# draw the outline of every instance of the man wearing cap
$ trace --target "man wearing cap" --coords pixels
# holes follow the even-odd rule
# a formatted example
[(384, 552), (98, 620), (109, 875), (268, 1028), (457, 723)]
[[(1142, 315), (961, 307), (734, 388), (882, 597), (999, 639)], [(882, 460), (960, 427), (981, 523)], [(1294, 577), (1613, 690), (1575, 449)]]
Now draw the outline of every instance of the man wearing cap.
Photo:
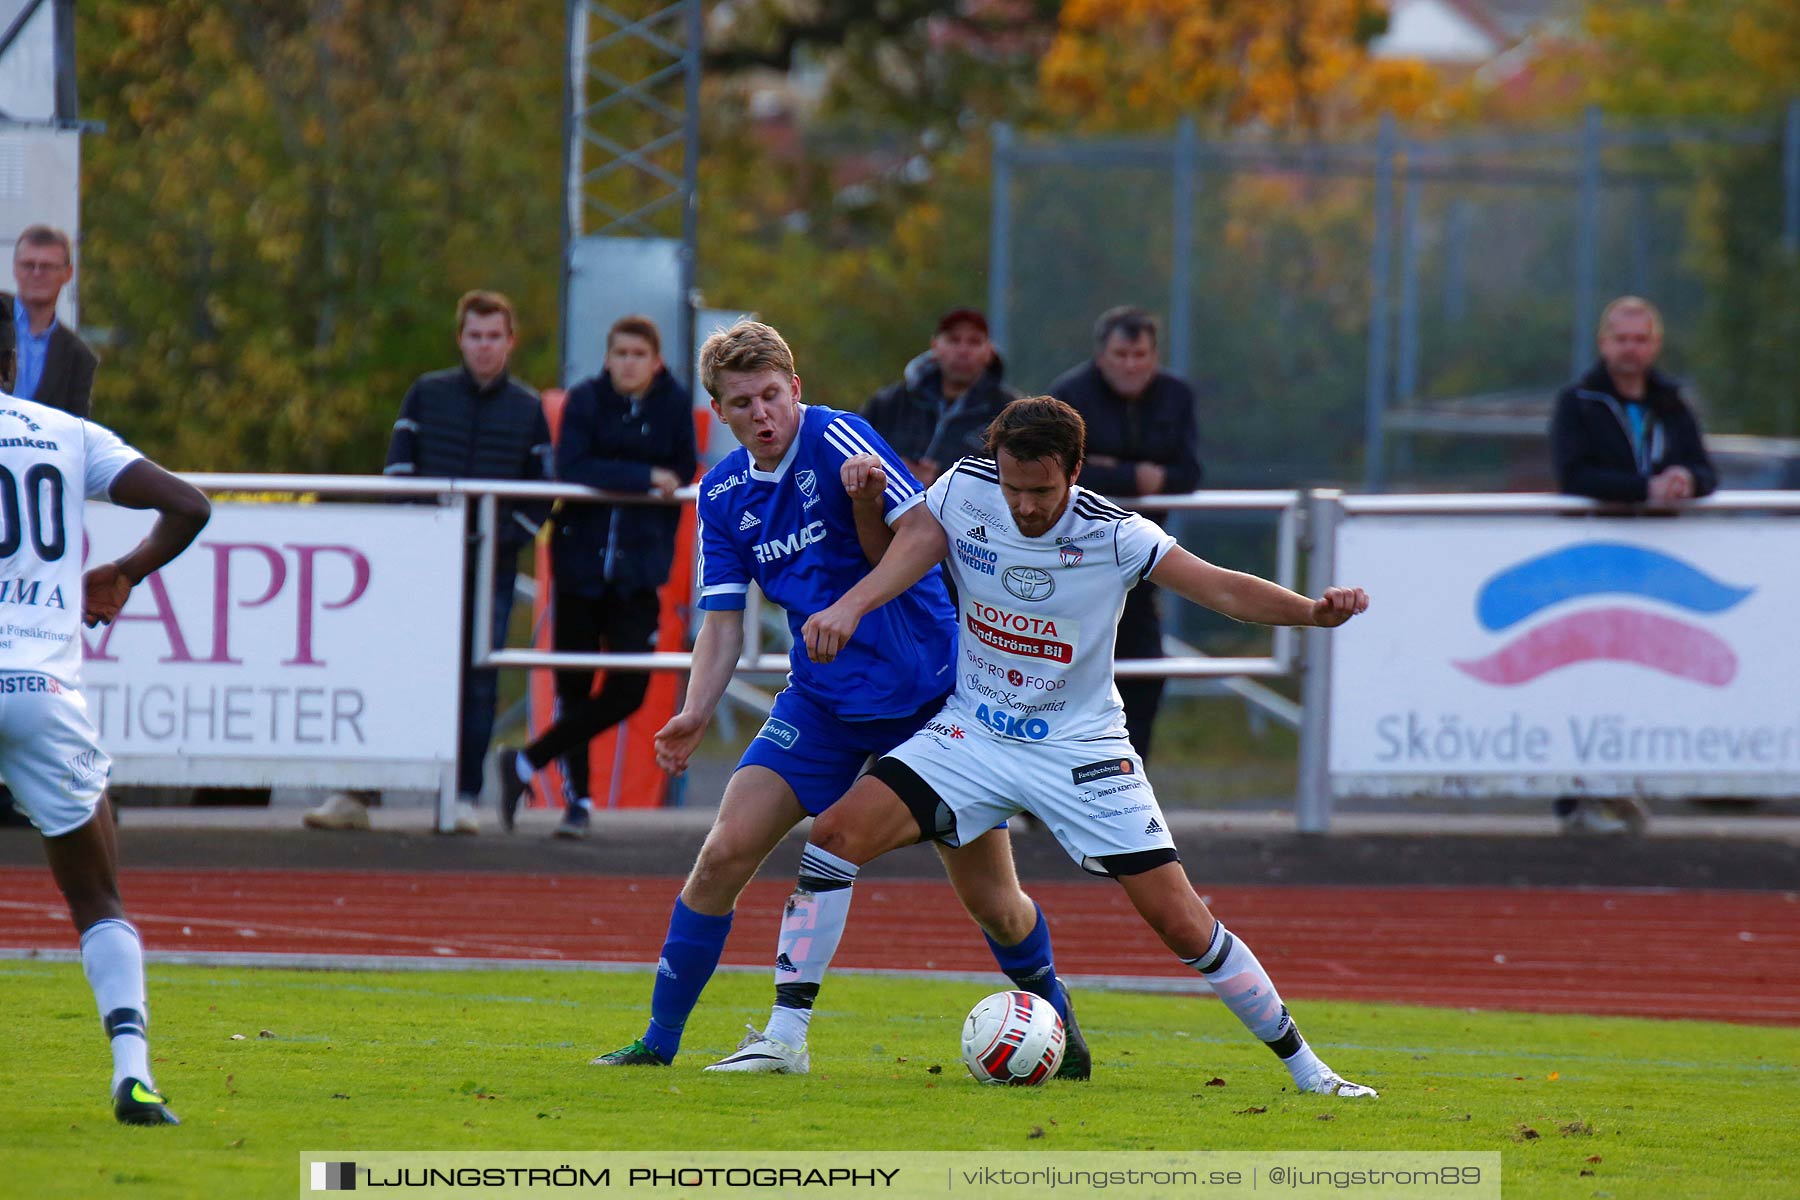
[(908, 362), (901, 380), (877, 392), (864, 409), (864, 417), (903, 458), (906, 465), (927, 487), (946, 466), (969, 454), (982, 454), (986, 428), (1003, 407), (1019, 395), (1003, 381), (1003, 362), (989, 339), (989, 326), (983, 313), (971, 307), (952, 308), (938, 321), (930, 349)]

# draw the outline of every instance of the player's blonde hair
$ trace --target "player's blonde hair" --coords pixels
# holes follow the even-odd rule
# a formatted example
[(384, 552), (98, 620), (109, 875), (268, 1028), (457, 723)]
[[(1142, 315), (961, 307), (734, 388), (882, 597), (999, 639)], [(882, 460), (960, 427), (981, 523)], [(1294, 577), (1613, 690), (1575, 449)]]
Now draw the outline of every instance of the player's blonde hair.
[(792, 351), (781, 335), (773, 327), (745, 317), (727, 329), (713, 334), (706, 339), (700, 350), (700, 373), (703, 386), (714, 399), (718, 397), (718, 375), (723, 372), (753, 373), (770, 368), (790, 377), (796, 374)]
[(1605, 337), (1614, 317), (1627, 313), (1644, 313), (1650, 318), (1654, 337), (1660, 341), (1664, 331), (1662, 315), (1655, 305), (1640, 296), (1626, 295), (1613, 300), (1604, 308), (1599, 321), (1598, 336)]

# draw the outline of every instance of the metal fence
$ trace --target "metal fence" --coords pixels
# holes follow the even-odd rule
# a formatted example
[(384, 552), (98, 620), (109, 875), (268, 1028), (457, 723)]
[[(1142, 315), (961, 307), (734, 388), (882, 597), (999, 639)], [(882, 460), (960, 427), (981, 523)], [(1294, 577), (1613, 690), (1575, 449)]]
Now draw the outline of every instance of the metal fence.
[[(504, 648), (488, 643), (489, 618), (501, 500), (531, 499), (640, 504), (693, 503), (696, 489), (688, 487), (673, 497), (598, 492), (571, 484), (391, 479), (375, 477), (194, 474), (185, 477), (202, 489), (337, 498), (379, 497), (475, 506), (476, 572), (473, 660), (481, 666), (514, 668), (576, 667), (621, 670), (688, 670), (691, 653), (577, 654)], [(1316, 595), (1338, 580), (1336, 554), (1340, 528), (1344, 520), (1484, 516), (1508, 518), (1629, 515), (1635, 510), (1572, 497), (1509, 495), (1417, 496), (1346, 496), (1333, 489), (1309, 491), (1211, 492), (1133, 500), (1133, 506), (1181, 511), (1247, 512), (1275, 517), (1275, 579), (1294, 588), (1304, 566), (1307, 592)], [(1295, 799), (1295, 826), (1304, 832), (1329, 832), (1336, 793), (1330, 770), (1332, 636), (1327, 630), (1276, 630), (1268, 655), (1230, 658), (1197, 655), (1120, 663), (1118, 675), (1237, 680), (1298, 678), (1302, 693), (1298, 792)], [(1703, 516), (1800, 515), (1800, 497), (1780, 492), (1723, 493), (1683, 506), (1682, 512)], [(779, 673), (787, 671), (786, 654), (768, 653), (752, 632), (739, 665), (740, 673)], [(451, 828), (454, 781), (448, 772), (439, 796), (440, 829)], [(1800, 790), (1800, 776), (1788, 773), (1773, 785), (1780, 795)], [(746, 620), (747, 631), (759, 628), (761, 621)]]
[[(1664, 361), (1677, 374), (1692, 369), (1696, 332), (1715, 319), (1725, 298), (1712, 283), (1726, 237), (1753, 246), (1800, 248), (1800, 100), (1777, 120), (1651, 126), (1617, 124), (1590, 110), (1578, 129), (1538, 133), (1413, 134), (1386, 118), (1373, 142), (1296, 145), (1201, 140), (1190, 121), (1164, 137), (1028, 140), (1001, 126), (994, 135), (988, 314), (1016, 382), (1037, 389), (1090, 353), (1092, 320), (1111, 304), (1138, 303), (1165, 315), (1164, 363), (1198, 383), (1210, 478), (1232, 487), (1288, 486), (1360, 478), (1366, 491), (1386, 488), (1392, 472), (1427, 480), (1434, 466), (1466, 476), (1466, 456), (1434, 464), (1430, 447), (1388, 446), (1387, 432), (1420, 407), (1485, 393), (1549, 394), (1594, 359), (1594, 323), (1607, 298), (1632, 291), (1660, 304), (1674, 331)], [(1798, 271), (1789, 299), (1800, 305)]]

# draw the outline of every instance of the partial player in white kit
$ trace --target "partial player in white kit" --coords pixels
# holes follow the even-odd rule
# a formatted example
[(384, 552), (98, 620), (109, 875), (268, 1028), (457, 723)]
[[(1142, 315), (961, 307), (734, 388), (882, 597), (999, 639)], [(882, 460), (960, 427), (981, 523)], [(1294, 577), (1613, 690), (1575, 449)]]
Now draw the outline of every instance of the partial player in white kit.
[(994, 459), (965, 459), (933, 484), (925, 505), (933, 518), (897, 535), (876, 570), (802, 628), (808, 654), (830, 662), (865, 615), (947, 560), (959, 598), (959, 661), (955, 690), (938, 717), (878, 762), (835, 807), (816, 818), (782, 926), (776, 984), (821, 983), (843, 929), (859, 867), (890, 850), (927, 838), (955, 846), (1021, 810), (1036, 814), (1083, 869), (1117, 879), (1138, 911), (1176, 955), (1203, 975), (1227, 1008), (1278, 1055), (1301, 1091), (1350, 1097), (1375, 1096), (1373, 1089), (1340, 1078), (1307, 1046), (1256, 956), (1209, 913), (1181, 867), (1164, 819), (1127, 732), (1113, 674), (1113, 645), (1126, 593), (1143, 578), (1235, 619), (1265, 624), (1337, 626), (1367, 608), (1361, 589), (1332, 587), (1316, 602), (1262, 578), (1218, 568), (1188, 553), (1155, 524), (1076, 487), (1086, 433), (1080, 415), (1061, 401), (1042, 396), (1013, 402), (992, 422), (986, 443)]
[[(80, 626), (111, 622), (137, 583), (181, 553), (207, 523), (211, 508), (202, 493), (158, 467), (103, 427), (55, 409), (10, 396), (12, 345), (0, 341), (0, 775), (43, 838), (47, 859), (79, 933), (82, 963), (113, 1051), (113, 1110), (119, 1122), (141, 1125), (179, 1124), (151, 1078), (146, 1037), (147, 1013), (140, 938), (125, 918), (118, 887), (116, 839), (104, 791), (112, 762), (101, 747), (79, 688)], [(125, 556), (82, 573), (84, 503), (91, 498), (160, 514), (146, 539)]]

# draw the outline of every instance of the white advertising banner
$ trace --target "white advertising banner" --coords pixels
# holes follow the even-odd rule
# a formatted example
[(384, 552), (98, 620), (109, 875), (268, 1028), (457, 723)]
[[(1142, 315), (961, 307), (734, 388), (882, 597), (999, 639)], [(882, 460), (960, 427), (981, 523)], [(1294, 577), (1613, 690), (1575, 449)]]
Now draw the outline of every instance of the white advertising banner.
[(1595, 794), (1739, 795), (1800, 793), (1800, 638), (1783, 632), (1793, 597), (1800, 593), (1800, 521), (1687, 515), (1679, 520), (1524, 517), (1359, 515), (1345, 519), (1336, 538), (1336, 579), (1369, 590), (1371, 610), (1332, 637), (1329, 764), (1337, 794), (1473, 793), (1526, 795)]
[[(216, 503), (208, 526), (183, 556), (139, 585), (113, 625), (84, 631), (83, 689), (103, 747), (115, 758), (114, 782), (148, 784), (436, 787), (455, 757), (461, 645), (462, 508), (377, 504)], [(154, 515), (97, 503), (87, 506), (88, 563), (125, 553), (149, 529)]]

